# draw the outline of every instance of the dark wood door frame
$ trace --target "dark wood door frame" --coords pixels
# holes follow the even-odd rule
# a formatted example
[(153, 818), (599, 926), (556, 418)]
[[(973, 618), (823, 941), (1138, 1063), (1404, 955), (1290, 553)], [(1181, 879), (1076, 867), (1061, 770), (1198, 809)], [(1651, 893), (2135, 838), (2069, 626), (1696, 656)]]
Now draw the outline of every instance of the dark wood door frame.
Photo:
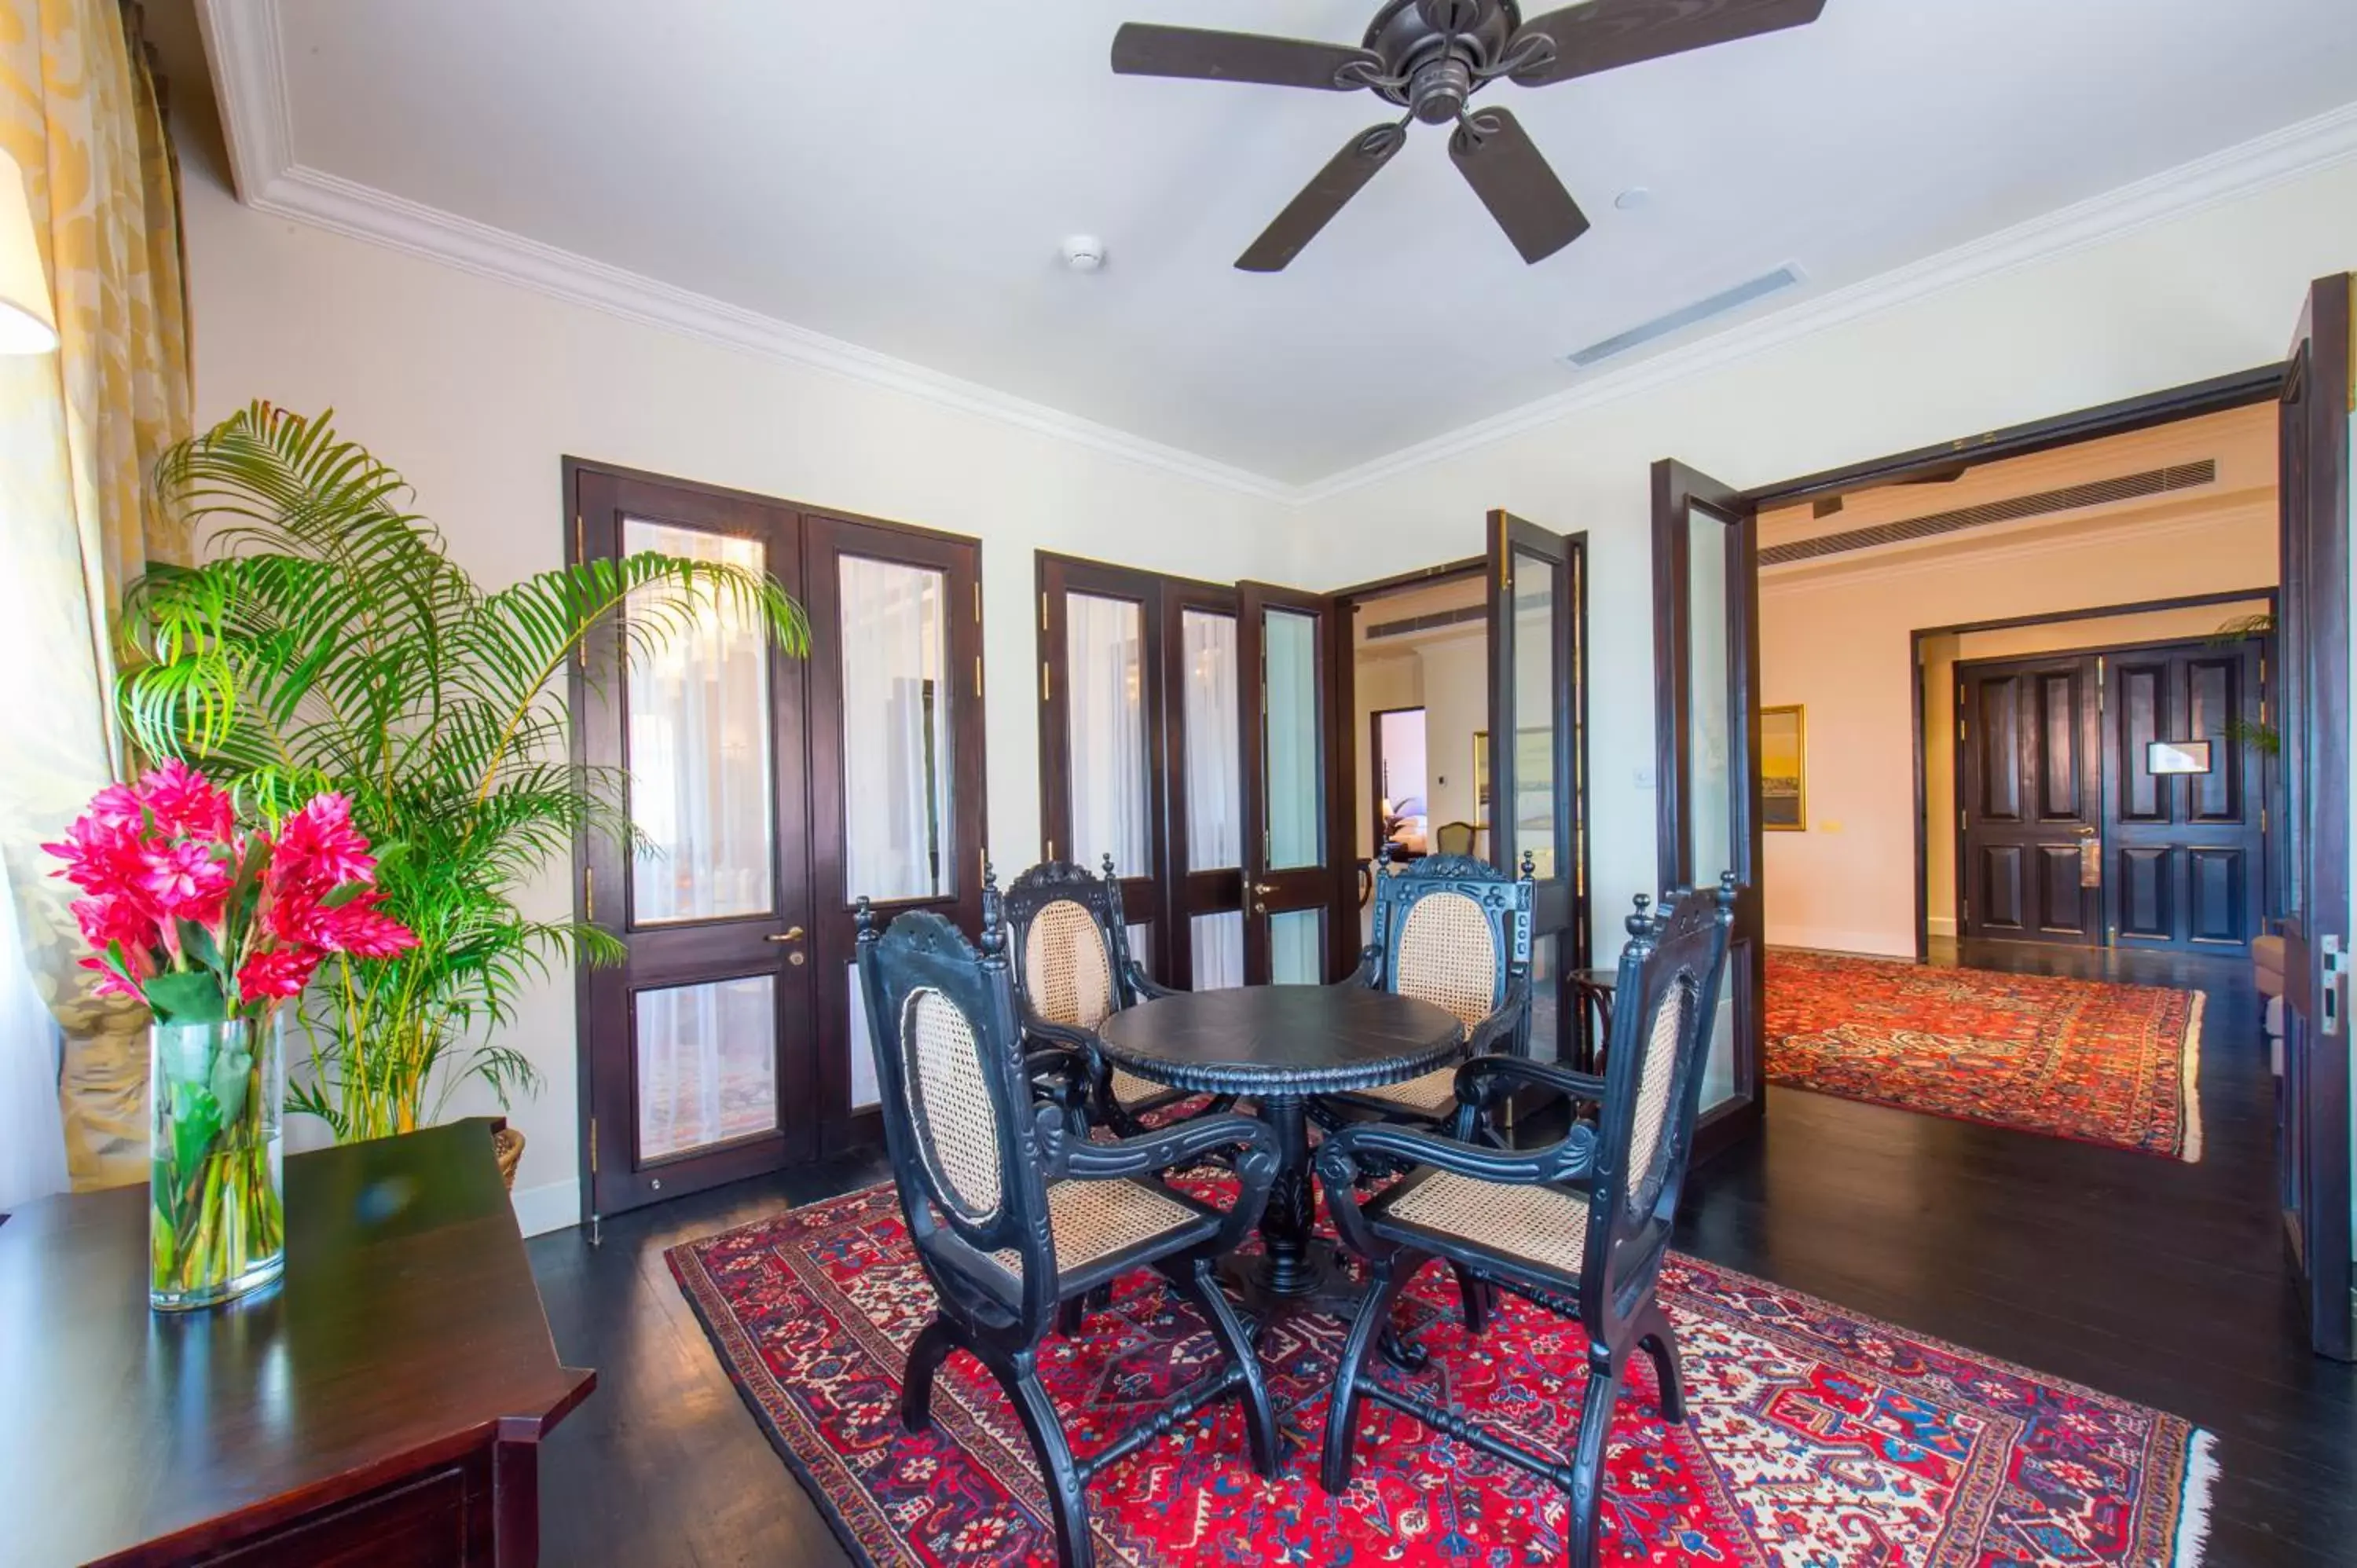
[[(1768, 1087), (1764, 1064), (1766, 999), (1761, 784), (1758, 766), (1760, 635), (1757, 509), (1744, 494), (1672, 459), (1652, 467), (1652, 537), (1658, 872), (1663, 889), (1717, 879), (1723, 869), (1734, 871), (1739, 886), (1725, 989), (1735, 1006), (1734, 1099), (1705, 1112), (1695, 1133), (1694, 1157), (1707, 1159), (1755, 1134), (1763, 1124)], [(1734, 800), (1734, 867), (1699, 866), (1695, 864), (1693, 761), (1687, 725), (1674, 718), (1690, 713), (1693, 679), (1688, 608), (1691, 587), (1690, 517), (1695, 510), (1722, 521), (1728, 618), (1729, 778), (1740, 781), (1741, 794)]]
[(2281, 402), (2284, 701), (2281, 730), (2287, 801), (2282, 821), (2287, 843), (2285, 1055), (2280, 1144), (2285, 1234), (2289, 1253), (2305, 1279), (2310, 1343), (2322, 1355), (2348, 1361), (2357, 1350), (2357, 1324), (2352, 1324), (2350, 983), (2347, 973), (2351, 939), (2351, 757), (2350, 443), (2357, 339), (2352, 334), (2352, 277), (2343, 273), (2316, 281), (2301, 314)]
[[(1589, 534), (1584, 530), (1559, 535), (1574, 558), (1567, 634), (1573, 643), (1565, 667), (1578, 672), (1572, 685), (1568, 807), (1572, 814), (1572, 883), (1582, 914), (1572, 922), (1573, 950), (1560, 956), (1561, 967), (1567, 972), (1589, 968), (1594, 961), (1594, 921), (1587, 905), (1591, 886), (1587, 681)], [(1341, 587), (1328, 596), (1335, 607), (1330, 628), (1336, 714), (1331, 743), (1336, 757), (1351, 757), (1355, 752), (1355, 616), (1361, 607), (1398, 594), (1457, 579), (1487, 579), (1491, 561), (1486, 553)], [(1336, 973), (1347, 973), (1359, 956), (1359, 862), (1329, 854), (1334, 869), (1333, 914), (1329, 919), (1330, 960)], [(1356, 787), (1329, 792), (1337, 806), (1331, 844), (1355, 844)], [(1491, 784), (1493, 822), (1500, 782), (1493, 771)], [(1491, 512), (1485, 526), (1494, 530), (1501, 512)]]
[[(841, 748), (821, 715), (840, 709), (840, 667), (821, 638), (805, 666), (772, 655), (773, 701), (791, 722), (778, 730), (773, 831), (779, 908), (769, 916), (732, 922), (773, 954), (784, 951), (758, 928), (804, 926), (813, 963), (790, 966), (801, 977), (789, 1001), (806, 1020), (812, 1047), (807, 1084), (779, 1079), (781, 1110), (799, 1103), (816, 1107), (807, 1126), (730, 1145), (692, 1176), (679, 1170), (665, 1176), (664, 1197), (879, 1139), (877, 1113), (849, 1105), (847, 986), (834, 983), (850, 953), (850, 907), (841, 884)], [(943, 680), (971, 697), (953, 705), (949, 732), (955, 895), (892, 906), (932, 908), (971, 927), (980, 919), (980, 849), (987, 843), (979, 542), (961, 535), (571, 456), (561, 459), (565, 554), (568, 564), (619, 552), (619, 504), (635, 498), (650, 516), (664, 517), (668, 497), (683, 519), (725, 532), (752, 532), (768, 518), (791, 523), (792, 560), (771, 559), (770, 567), (813, 613), (814, 632), (828, 620), (837, 585), (805, 580), (811, 560), (866, 553), (943, 571), (949, 638)], [(603, 1125), (630, 1098), (599, 1082), (593, 1034), (619, 1026), (612, 1012), (629, 1004), (619, 971), (576, 967), (578, 1157), (582, 1219), (596, 1229), (601, 1166), (608, 1155), (635, 1165), (630, 1137)], [(619, 930), (628, 922), (630, 868), (620, 850), (602, 836), (576, 836), (573, 875), (575, 918)], [(568, 677), (574, 762), (613, 767), (622, 761), (612, 725), (580, 722), (596, 694), (581, 660)], [(617, 631), (609, 626), (588, 647), (587, 662), (612, 669)], [(725, 955), (703, 953), (694, 961), (716, 973), (728, 966)], [(603, 515), (592, 521), (590, 497), (603, 499)], [(785, 702), (788, 680), (801, 696)]]
[[(1928, 714), (1923, 689), (1924, 645), (1930, 639), (1976, 632), (2115, 618), (2165, 610), (2265, 600), (2273, 613), (2277, 605), (2277, 589), (2268, 586), (1974, 621), (1916, 628), (1910, 632), (1910, 723), (1913, 784), (1913, 848), (1915, 955), (1919, 962), (1930, 958), (1928, 852), (1928, 755), (1925, 737)], [(2273, 703), (2273, 675), (2262, 687)], [(2270, 769), (2270, 797), (2280, 789)], [(2271, 639), (2267, 670), (2276, 669)]]
[[(1244, 983), (1270, 984), (1274, 917), (1317, 911), (1324, 936), (1326, 979), (1335, 971), (1333, 868), (1355, 836), (1347, 829), (1337, 838), (1345, 803), (1355, 818), (1355, 789), (1340, 786), (1344, 757), (1355, 757), (1355, 746), (1338, 746), (1338, 737), (1351, 736), (1334, 654), (1337, 606), (1333, 597), (1258, 582), (1238, 583), (1241, 747), (1239, 754), (1243, 799)], [(1322, 756), (1318, 772), (1319, 849), (1314, 865), (1279, 869), (1267, 865), (1269, 815), (1266, 729), (1265, 631), (1271, 611), (1312, 618), (1313, 700), (1319, 706), (1311, 723)]]

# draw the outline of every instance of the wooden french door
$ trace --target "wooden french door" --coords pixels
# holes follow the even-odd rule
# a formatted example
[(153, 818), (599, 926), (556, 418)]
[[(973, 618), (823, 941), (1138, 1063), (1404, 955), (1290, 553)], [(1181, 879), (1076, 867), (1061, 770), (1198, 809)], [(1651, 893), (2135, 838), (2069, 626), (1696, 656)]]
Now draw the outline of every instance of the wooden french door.
[(1329, 598), (1249, 581), (1237, 586), (1241, 682), (1243, 871), (1245, 887), (1243, 977), (1246, 983), (1320, 983), (1326, 981), (1335, 875), (1326, 852), (1330, 825), (1331, 715), (1336, 710), (1331, 628), (1336, 619)]
[(1695, 1151), (1705, 1158), (1758, 1130), (1764, 1114), (1765, 943), (1759, 870), (1763, 859), (1758, 748), (1759, 636), (1757, 525), (1754, 506), (1737, 490), (1674, 461), (1663, 460), (1652, 468), (1652, 538), (1658, 861), (1662, 886), (1715, 889), (1726, 871), (1736, 876), (1738, 897), (1718, 1015), (1713, 1021)]
[(2125, 649), (2103, 655), (2099, 682), (2104, 710), (2104, 886), (2106, 933), (2120, 947), (2243, 954), (2258, 930), (2265, 902), (2264, 771), (2262, 753), (2245, 738), (2262, 714), (2260, 644), (2246, 639), (2233, 644), (2190, 643)]
[(1572, 1059), (1582, 1014), (1571, 996), (1571, 977), (1589, 965), (1590, 926), (1585, 879), (1585, 537), (1555, 534), (1503, 511), (1488, 516), (1490, 850), (1494, 865), (1517, 875), (1527, 854), (1534, 876), (1532, 971), (1532, 1049), (1541, 1059)]
[(619, 942), (623, 961), (580, 973), (584, 1213), (592, 1219), (875, 1139), (876, 1079), (851, 980), (854, 899), (869, 894), (886, 916), (931, 907), (970, 926), (977, 919), (984, 823), (978, 547), (974, 542), (609, 468), (573, 463), (574, 554), (592, 560), (655, 550), (769, 571), (808, 608), (813, 641), (807, 660), (787, 657), (741, 618), (712, 610), (623, 665), (618, 627), (593, 647), (574, 690), (573, 715), (583, 761), (617, 780), (640, 845), (630, 854), (609, 836), (586, 835), (579, 846), (579, 914)]
[(2104, 941), (2102, 827), (2104, 806), (2098, 660), (2093, 653), (2025, 660), (1965, 663), (1958, 666), (1961, 930), (1969, 939), (2100, 945)]
[(1042, 858), (1068, 860), (1095, 869), (1109, 854), (1120, 876), (1133, 955), (1164, 983), (1196, 988), (1243, 983), (1245, 963), (1241, 702), (1241, 629), (1235, 588), (1042, 553), (1039, 556)]
[(2314, 285), (2294, 340), (2280, 410), (2282, 738), (2286, 885), (2285, 1054), (2278, 1146), (2285, 1231), (2294, 1261), (2306, 1282), (2311, 1341), (2319, 1353), (2346, 1360), (2352, 1355), (2350, 1050), (2348, 957), (2351, 936), (2350, 571), (2352, 321), (2351, 277), (2342, 274)]

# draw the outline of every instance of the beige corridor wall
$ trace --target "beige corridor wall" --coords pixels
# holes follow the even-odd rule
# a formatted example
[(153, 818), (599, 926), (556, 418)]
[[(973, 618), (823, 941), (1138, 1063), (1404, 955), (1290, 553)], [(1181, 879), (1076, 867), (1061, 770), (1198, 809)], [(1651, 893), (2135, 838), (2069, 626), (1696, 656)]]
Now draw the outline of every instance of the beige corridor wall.
[[(1626, 395), (1513, 424), (1493, 438), (1442, 443), (1420, 460), (1386, 466), (1312, 500), (1296, 534), (1293, 581), (1336, 586), (1467, 555), (1482, 547), (1486, 510), (1502, 507), (1550, 529), (1588, 532), (1591, 550), (1590, 755), (1597, 950), (1601, 962), (1617, 952), (1629, 896), (1656, 886), (1649, 468), (1654, 459), (1674, 456), (1739, 489), (1770, 483), (2272, 362), (2281, 359), (2313, 278), (2357, 264), (2357, 164), (2342, 162), (2261, 190), (1870, 313), (1658, 385), (1641, 373)], [(1813, 897), (1811, 922), (1849, 939), (1887, 940), (1911, 923), (1911, 897), (1836, 919)], [(1902, 756), (1908, 708), (1903, 633), (1882, 689), (1895, 696)], [(1868, 623), (1837, 640), (1858, 651), (1889, 647), (1889, 631)], [(2136, 564), (2175, 582), (2158, 561)], [(1587, 383), (1566, 368), (1566, 392)]]
[[(308, 412), (334, 406), (341, 428), (404, 472), (464, 565), (491, 585), (560, 564), (564, 531), (559, 461), (568, 454), (981, 538), (985, 611), (989, 840), (1002, 865), (1027, 866), (1039, 854), (1033, 550), (1102, 555), (1203, 579), (1284, 578), (1282, 510), (1276, 504), (861, 381), (716, 346), (238, 206), (200, 156), (188, 159), (187, 221), (200, 426), (255, 396)], [(515, 1201), (528, 1230), (573, 1223), (578, 1215), (575, 1011), (568, 976), (524, 999), (510, 1039), (540, 1069), (546, 1084), (514, 1113), (530, 1140)], [(562, 878), (540, 890), (539, 912), (554, 918), (571, 907)]]
[(2264, 498), (2159, 524), (2147, 519), (1952, 557), (1897, 561), (1867, 569), (1795, 582), (1764, 575), (1761, 596), (1762, 701), (1767, 705), (1804, 704), (1807, 710), (1809, 831), (1767, 834), (1767, 922), (1771, 943), (1910, 957), (1914, 950), (1915, 811), (1911, 634), (1917, 629), (2266, 585), (2275, 581), (2276, 521), (2271, 499)]

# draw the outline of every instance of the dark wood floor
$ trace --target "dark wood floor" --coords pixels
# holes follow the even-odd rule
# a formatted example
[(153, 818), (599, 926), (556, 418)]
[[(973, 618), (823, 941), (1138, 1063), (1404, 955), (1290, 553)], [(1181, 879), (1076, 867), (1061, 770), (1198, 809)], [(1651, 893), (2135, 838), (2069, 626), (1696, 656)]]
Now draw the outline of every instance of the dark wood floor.
[[(2206, 1155), (2197, 1165), (1784, 1090), (1771, 1096), (1764, 1137), (1694, 1178), (1681, 1225), (1680, 1248), (1943, 1339), (2179, 1414), (2217, 1434), (2222, 1476), (2213, 1500), (2211, 1568), (2357, 1563), (2357, 1375), (2311, 1356), (2282, 1261), (2273, 1202), (2272, 1086), (2246, 967), (2227, 962), (1998, 946), (1964, 955), (1977, 965), (2198, 986), (2209, 994), (2201, 1084)], [(555, 1567), (845, 1563), (834, 1537), (743, 1406), (662, 1260), (666, 1246), (883, 1177), (880, 1160), (856, 1157), (691, 1197), (607, 1222), (601, 1246), (571, 1230), (536, 1239), (530, 1247), (559, 1349), (568, 1363), (597, 1368), (599, 1390), (552, 1438), (544, 1459), (544, 1562)], [(1959, 961), (1951, 944), (1933, 961)]]

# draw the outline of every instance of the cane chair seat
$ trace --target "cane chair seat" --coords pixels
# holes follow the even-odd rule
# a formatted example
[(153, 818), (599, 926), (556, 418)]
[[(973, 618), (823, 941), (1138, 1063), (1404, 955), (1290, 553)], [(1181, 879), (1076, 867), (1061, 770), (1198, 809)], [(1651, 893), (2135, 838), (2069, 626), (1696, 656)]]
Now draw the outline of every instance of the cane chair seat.
[(1360, 1090), (1353, 1098), (1385, 1101), (1437, 1120), (1453, 1113), (1457, 1105), (1455, 1088), (1457, 1067), (1455, 1063), (1403, 1082)]
[(1140, 1077), (1117, 1067), (1110, 1069), (1110, 1087), (1114, 1097), (1124, 1107), (1135, 1107), (1172, 1093), (1168, 1087)]
[(1420, 1179), (1404, 1183), (1369, 1207), (1368, 1214), (1379, 1231), (1406, 1228), (1425, 1234), (1411, 1240), (1448, 1240), (1461, 1242), (1577, 1280), (1585, 1266), (1590, 1212), (1589, 1198), (1554, 1187), (1495, 1183), (1447, 1171), (1433, 1171)]
[[(1219, 1216), (1213, 1211), (1190, 1208), (1165, 1190), (1135, 1179), (1100, 1180), (1068, 1179), (1049, 1183), (1046, 1192), (1058, 1273), (1064, 1294), (1087, 1276), (1092, 1266), (1139, 1247), (1198, 1230), (1207, 1233), (1217, 1226)], [(1022, 1261), (1015, 1249), (1004, 1249), (992, 1254), (993, 1260), (1013, 1278), (1020, 1279)]]

